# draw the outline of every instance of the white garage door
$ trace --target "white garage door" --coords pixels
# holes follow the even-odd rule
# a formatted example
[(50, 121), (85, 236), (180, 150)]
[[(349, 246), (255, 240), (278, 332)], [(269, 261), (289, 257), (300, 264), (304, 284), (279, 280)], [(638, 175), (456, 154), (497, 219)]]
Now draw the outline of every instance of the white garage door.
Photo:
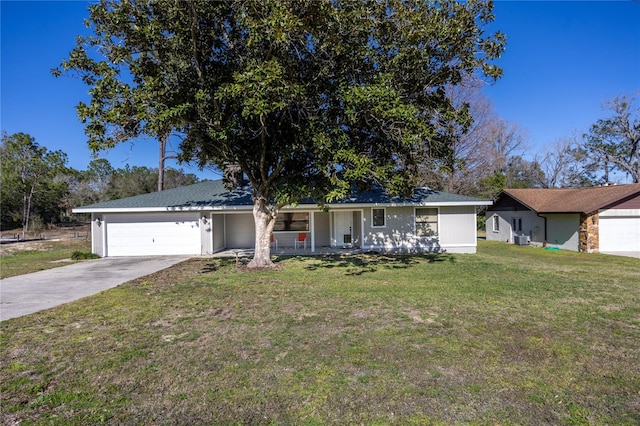
[(599, 223), (599, 251), (604, 252), (629, 251), (640, 251), (640, 217), (601, 217)]
[(155, 214), (134, 214), (106, 215), (104, 222), (106, 226), (106, 234), (107, 256), (138, 256), (161, 255), (193, 255), (201, 253), (200, 234), (198, 215), (190, 213), (159, 213)]

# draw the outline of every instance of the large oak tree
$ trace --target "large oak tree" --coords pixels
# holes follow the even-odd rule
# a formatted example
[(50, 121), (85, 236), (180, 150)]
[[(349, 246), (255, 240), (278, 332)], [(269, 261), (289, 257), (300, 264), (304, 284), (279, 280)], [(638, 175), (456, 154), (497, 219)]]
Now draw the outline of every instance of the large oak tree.
[(356, 183), (378, 183), (394, 194), (405, 192), (413, 185), (419, 163), (427, 156), (439, 157), (445, 153), (447, 142), (438, 131), (437, 117), (468, 120), (467, 112), (453, 106), (444, 93), (445, 86), (459, 84), (465, 75), (477, 73), (489, 79), (498, 78), (502, 71), (491, 62), (504, 50), (504, 37), (501, 33), (485, 34), (483, 27), (494, 19), (491, 1), (354, 1), (322, 0), (311, 1), (253, 0), (209, 1), (144, 0), (103, 0), (91, 6), (88, 21), (95, 35), (80, 39), (61, 69), (77, 71), (91, 88), (91, 103), (78, 105), (93, 149), (102, 149), (141, 132), (162, 137), (170, 131), (182, 133), (180, 159), (220, 167), (237, 164), (253, 186), (256, 252), (251, 267), (271, 267), (269, 240), (279, 208), (311, 195), (321, 203), (348, 194)]

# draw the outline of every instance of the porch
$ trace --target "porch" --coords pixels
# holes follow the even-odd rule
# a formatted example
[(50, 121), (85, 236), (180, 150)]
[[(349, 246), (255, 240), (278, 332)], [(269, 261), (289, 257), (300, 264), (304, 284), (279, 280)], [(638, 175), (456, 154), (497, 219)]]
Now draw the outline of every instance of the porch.
[[(362, 210), (345, 210), (339, 211), (325, 212), (296, 210), (286, 210), (278, 215), (272, 236), (271, 250), (274, 255), (306, 253), (320, 254), (335, 253), (342, 253), (349, 249), (353, 250), (362, 245), (363, 235), (362, 222), (363, 214)], [(213, 253), (217, 255), (234, 255), (238, 251), (253, 253), (253, 248), (255, 244), (255, 235), (253, 218), (251, 214), (243, 212), (226, 212), (222, 213), (212, 212), (206, 220), (205, 232), (210, 235), (203, 235), (203, 253)]]

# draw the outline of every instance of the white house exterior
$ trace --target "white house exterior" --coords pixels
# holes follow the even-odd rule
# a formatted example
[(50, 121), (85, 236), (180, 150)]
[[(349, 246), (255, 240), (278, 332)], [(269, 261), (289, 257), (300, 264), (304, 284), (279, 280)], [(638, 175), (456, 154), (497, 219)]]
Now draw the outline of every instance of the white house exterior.
[[(368, 250), (403, 252), (423, 252), (476, 253), (476, 207), (491, 205), (489, 201), (435, 191), (425, 188), (417, 188), (412, 197), (405, 199), (389, 196), (381, 191), (368, 191), (326, 206), (328, 211), (322, 211), (313, 200), (304, 200), (294, 207), (282, 208), (272, 235), (279, 249), (293, 248), (315, 252), (324, 248), (353, 247)], [(227, 191), (221, 181), (209, 181), (185, 187), (95, 204), (75, 209), (75, 213), (90, 213), (92, 220), (92, 251), (101, 256), (190, 255), (209, 254), (232, 249), (253, 249), (255, 235), (252, 211), (251, 188), (245, 187)], [(306, 241), (297, 243), (302, 234)]]
[(573, 251), (592, 252), (640, 252), (640, 184), (631, 184), (584, 188), (542, 189), (506, 189), (499, 194), (494, 203), (487, 211), (487, 240), (491, 240), (519, 244), (539, 244)]

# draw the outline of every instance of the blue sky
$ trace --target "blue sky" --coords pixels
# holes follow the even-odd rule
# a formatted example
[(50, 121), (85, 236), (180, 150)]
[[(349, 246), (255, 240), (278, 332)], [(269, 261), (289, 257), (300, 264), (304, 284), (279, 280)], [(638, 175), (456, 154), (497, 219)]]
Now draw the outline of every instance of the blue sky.
[[(605, 101), (621, 94), (640, 94), (640, 1), (498, 1), (495, 5), (496, 20), (488, 30), (501, 30), (508, 38), (507, 50), (497, 64), (504, 68), (504, 77), (485, 90), (499, 116), (517, 124), (527, 131), (530, 156), (542, 151), (558, 139), (586, 131), (590, 125), (607, 114), (601, 107)], [(82, 125), (77, 119), (74, 106), (81, 100), (88, 101), (87, 88), (81, 81), (65, 76), (56, 79), (50, 73), (75, 45), (75, 36), (88, 32), (82, 23), (87, 14), (85, 1), (2, 1), (0, 5), (1, 22), (0, 81), (0, 128), (10, 134), (20, 132), (31, 134), (37, 142), (51, 150), (61, 149), (69, 155), (69, 166), (83, 170), (92, 158), (87, 147)], [(128, 165), (157, 167), (157, 144), (147, 139), (132, 145), (127, 143), (103, 156), (116, 168)], [(186, 171), (196, 173), (203, 178), (218, 178), (216, 174), (180, 164)]]

